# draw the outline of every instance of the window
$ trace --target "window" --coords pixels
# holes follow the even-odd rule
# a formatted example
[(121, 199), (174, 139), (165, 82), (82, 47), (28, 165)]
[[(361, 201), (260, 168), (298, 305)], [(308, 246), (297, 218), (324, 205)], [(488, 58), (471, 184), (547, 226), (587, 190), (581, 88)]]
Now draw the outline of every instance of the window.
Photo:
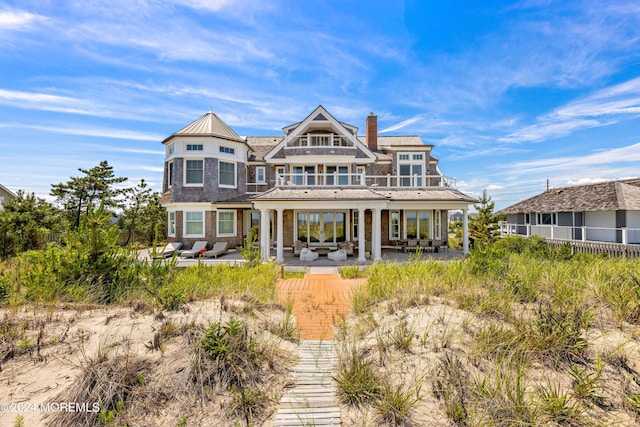
[(203, 151), (203, 144), (187, 144), (186, 147), (186, 151)]
[(276, 167), (276, 179), (279, 180), (276, 184), (284, 185), (287, 181), (287, 179), (285, 176), (285, 167)]
[(235, 148), (231, 148), (223, 146), (219, 146), (221, 147), (219, 149), (221, 153), (231, 154), (231, 155), (235, 154)]
[(259, 166), (261, 167), (256, 167), (256, 182), (259, 183), (265, 183), (266, 181), (265, 171), (265, 167)]
[(217, 236), (221, 237), (236, 236), (236, 210), (217, 210)]
[(359, 220), (358, 215), (359, 217), (359, 211), (353, 211), (353, 238), (356, 239), (358, 238), (358, 223)]
[(315, 175), (316, 171), (315, 166), (293, 166), (293, 183), (296, 185), (315, 185)]
[(185, 160), (185, 167), (186, 171), (185, 178), (185, 184), (203, 184), (203, 160)]
[(314, 135), (312, 136), (311, 137), (311, 146), (329, 146), (329, 143), (331, 139), (331, 135)]
[(335, 185), (337, 177), (337, 185), (349, 185), (349, 170), (348, 166), (326, 166), (325, 170), (327, 175), (326, 176), (326, 185)]
[(430, 212), (428, 211), (405, 211), (405, 238), (410, 239), (429, 239), (431, 235)]
[(185, 212), (185, 237), (204, 237), (204, 212), (201, 211), (197, 212)]
[(390, 214), (390, 223), (389, 228), (390, 234), (389, 236), (391, 240), (396, 240), (400, 238), (400, 234), (399, 223), (400, 215), (399, 211), (391, 211)]
[(420, 187), (423, 183), (424, 163), (423, 158), (424, 158), (423, 154), (414, 154), (404, 153), (402, 154), (398, 153), (398, 186), (405, 186)]
[(224, 187), (231, 187), (236, 188), (236, 180), (235, 163), (219, 162), (219, 186)]
[(176, 231), (175, 227), (176, 221), (176, 213), (175, 211), (172, 211), (168, 212), (168, 236), (171, 237), (175, 237)]
[(172, 187), (173, 179), (173, 161), (167, 163), (167, 187), (170, 188)]
[(361, 185), (365, 185), (366, 184), (365, 181), (366, 180), (365, 175), (365, 167), (360, 166), (356, 168), (357, 175), (358, 175), (357, 179), (358, 181)]
[(557, 214), (555, 213), (538, 213), (537, 216), (537, 221), (538, 225), (556, 225), (557, 223)]
[(167, 146), (167, 151), (169, 157), (175, 153), (175, 146), (174, 144)]
[(437, 240), (441, 240), (441, 211), (436, 209), (435, 214), (434, 223), (435, 239)]

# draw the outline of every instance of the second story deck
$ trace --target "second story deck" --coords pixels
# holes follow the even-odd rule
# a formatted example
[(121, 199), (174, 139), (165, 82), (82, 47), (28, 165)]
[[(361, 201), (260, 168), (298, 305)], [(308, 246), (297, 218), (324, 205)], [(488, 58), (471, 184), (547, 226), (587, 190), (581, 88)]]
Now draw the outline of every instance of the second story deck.
[(413, 188), (417, 189), (440, 188), (456, 188), (456, 179), (442, 175), (413, 175), (409, 176), (403, 175), (368, 175), (364, 173), (291, 173), (277, 174), (275, 180), (269, 185), (265, 183), (247, 183), (247, 192), (255, 194), (263, 192), (272, 187), (287, 188), (309, 187), (316, 188), (357, 187), (368, 187), (382, 189), (401, 189)]

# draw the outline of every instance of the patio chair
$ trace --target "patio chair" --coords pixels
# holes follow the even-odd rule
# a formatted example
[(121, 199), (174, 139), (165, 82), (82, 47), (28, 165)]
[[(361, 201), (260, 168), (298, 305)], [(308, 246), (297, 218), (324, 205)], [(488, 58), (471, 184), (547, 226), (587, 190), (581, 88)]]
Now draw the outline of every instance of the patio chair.
[(308, 248), (303, 248), (300, 253), (300, 260), (304, 262), (311, 262), (316, 260), (319, 256), (319, 254), (313, 251)]
[(338, 249), (338, 250), (330, 252), (326, 255), (329, 260), (338, 261), (346, 261), (347, 259), (347, 254), (345, 249)]
[(403, 248), (405, 253), (409, 251), (416, 251), (417, 249), (418, 244), (418, 240), (414, 239), (409, 239), (411, 240), (407, 240), (407, 245)]
[(349, 241), (344, 241), (346, 242), (339, 242), (338, 244), (338, 248), (344, 250), (347, 256), (353, 256), (354, 249), (354, 245), (353, 243)]
[(307, 243), (304, 243), (299, 240), (293, 244), (294, 255), (297, 256), (299, 256), (302, 249), (307, 247), (308, 246)]
[(227, 251), (228, 242), (215, 242), (215, 243), (212, 249), (207, 251), (202, 254), (202, 257), (213, 257), (217, 259), (217, 256), (221, 255), (226, 253)]
[(419, 240), (418, 245), (424, 253), (425, 252), (432, 252), (433, 250), (432, 241), (430, 240)]
[(193, 258), (199, 256), (202, 249), (206, 249), (206, 247), (208, 243), (207, 241), (196, 241), (192, 247), (191, 249), (182, 251), (180, 252), (180, 256), (183, 258)]
[(174, 255), (182, 246), (182, 242), (169, 242), (168, 244), (158, 250), (157, 249), (157, 254), (152, 257), (155, 259), (167, 258)]

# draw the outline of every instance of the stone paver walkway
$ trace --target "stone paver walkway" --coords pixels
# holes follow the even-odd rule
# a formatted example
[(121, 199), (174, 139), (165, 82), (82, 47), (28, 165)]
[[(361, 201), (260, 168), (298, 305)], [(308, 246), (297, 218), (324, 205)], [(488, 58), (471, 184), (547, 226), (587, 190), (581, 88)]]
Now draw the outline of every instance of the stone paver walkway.
[(301, 340), (298, 350), (300, 361), (291, 374), (293, 386), (283, 394), (273, 427), (300, 426), (341, 426), (340, 409), (336, 401), (336, 388), (332, 377), (336, 372), (337, 357), (333, 341), (335, 325), (349, 313), (351, 295), (355, 288), (366, 283), (365, 279), (356, 279), (346, 280), (341, 278), (336, 269), (312, 269), (304, 278), (281, 280), (278, 285), (278, 297), (282, 303), (291, 302)]

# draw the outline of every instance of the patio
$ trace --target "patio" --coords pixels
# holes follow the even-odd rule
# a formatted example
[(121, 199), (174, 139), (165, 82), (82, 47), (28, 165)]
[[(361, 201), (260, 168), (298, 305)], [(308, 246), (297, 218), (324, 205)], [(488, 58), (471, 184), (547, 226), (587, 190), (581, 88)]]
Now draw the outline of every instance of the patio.
[[(369, 258), (366, 263), (358, 263), (358, 259), (357, 255), (348, 257), (346, 261), (335, 261), (328, 259), (326, 255), (321, 256), (316, 260), (309, 262), (301, 261), (299, 257), (293, 255), (292, 250), (284, 250), (284, 262), (282, 263), (287, 271), (303, 271), (308, 267), (338, 267), (352, 265), (368, 265), (374, 262)], [(244, 263), (241, 253), (235, 249), (231, 249), (228, 253), (221, 255), (216, 259), (210, 258), (183, 258), (177, 257), (178, 267), (186, 267), (196, 265), (199, 263), (206, 265), (240, 265)], [(405, 253), (396, 249), (382, 248), (382, 262), (407, 263), (413, 257), (415, 257), (415, 253)], [(449, 249), (438, 253), (428, 252), (422, 254), (422, 259), (429, 259), (446, 261), (447, 260), (464, 258), (463, 252), (455, 249)], [(139, 258), (151, 260), (147, 249), (140, 251)], [(271, 249), (271, 259), (275, 261), (276, 253), (276, 249)]]

